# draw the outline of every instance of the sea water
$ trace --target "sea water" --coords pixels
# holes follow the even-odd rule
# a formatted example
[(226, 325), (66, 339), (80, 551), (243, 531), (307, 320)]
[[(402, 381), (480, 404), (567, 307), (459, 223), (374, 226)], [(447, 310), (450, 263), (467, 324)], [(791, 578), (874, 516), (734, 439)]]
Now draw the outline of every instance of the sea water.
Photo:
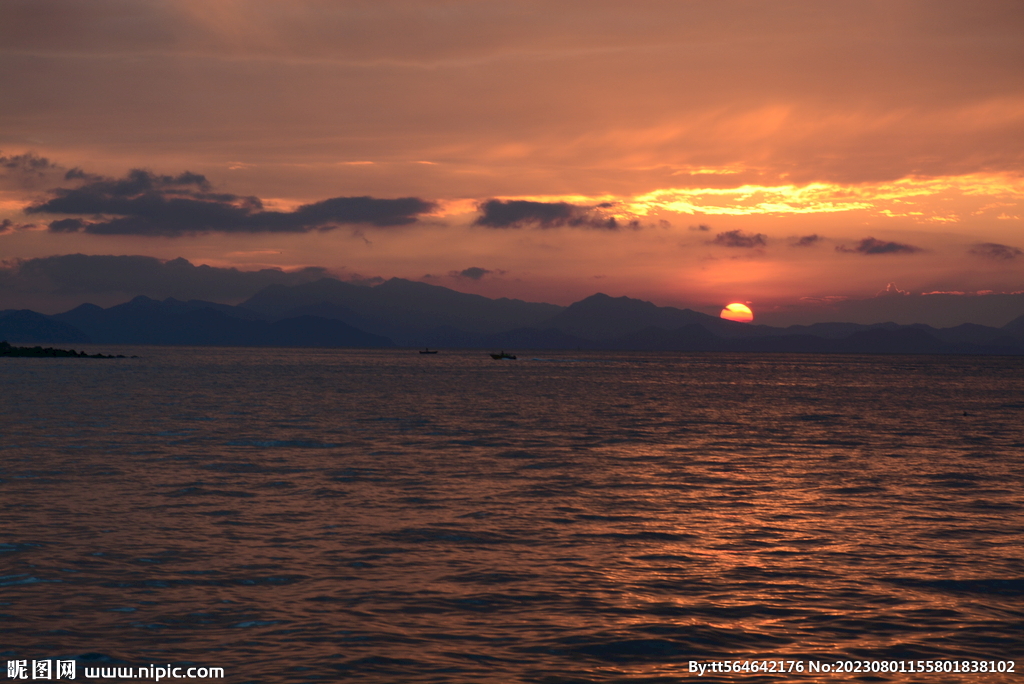
[[(1021, 357), (773, 355), (536, 352), (500, 362), (481, 352), (154, 348), (90, 349), (139, 359), (0, 359), (0, 655), (10, 664), (74, 661), (78, 679), (124, 666), (151, 680), (159, 667), (224, 668), (226, 682), (520, 682), (831, 681), (1019, 681), (1024, 663), (1024, 363)], [(1014, 662), (1015, 674), (885, 674), (877, 663), (922, 663)], [(818, 674), (806, 668), (839, 663), (862, 663), (859, 673)], [(748, 663), (741, 674), (713, 674), (715, 662)]]

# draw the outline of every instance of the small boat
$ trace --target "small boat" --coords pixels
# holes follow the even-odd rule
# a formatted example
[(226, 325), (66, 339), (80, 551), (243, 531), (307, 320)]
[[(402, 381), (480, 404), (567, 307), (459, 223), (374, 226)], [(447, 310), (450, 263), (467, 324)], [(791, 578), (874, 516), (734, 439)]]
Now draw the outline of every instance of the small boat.
[(421, 354), (437, 354), (439, 350), (430, 350), (428, 347), (423, 350), (418, 351)]
[(515, 360), (516, 356), (503, 351), (498, 354), (492, 353), (491, 357), (496, 360)]

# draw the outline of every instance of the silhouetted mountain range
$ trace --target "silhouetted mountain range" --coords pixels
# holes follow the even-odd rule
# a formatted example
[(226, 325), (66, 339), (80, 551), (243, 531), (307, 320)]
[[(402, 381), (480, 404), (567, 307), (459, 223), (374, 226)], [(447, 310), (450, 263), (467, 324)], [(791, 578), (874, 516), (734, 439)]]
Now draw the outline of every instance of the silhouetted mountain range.
[(824, 323), (784, 328), (733, 322), (691, 310), (657, 306), (642, 300), (596, 294), (567, 307), (509, 299), (492, 299), (396, 278), (370, 288), (327, 278), (295, 286), (271, 285), (238, 306), (201, 301), (155, 300), (142, 296), (105, 310), (90, 303), (51, 317), (28, 310), (0, 311), (0, 339), (23, 342), (238, 346), (399, 347), (539, 349), (600, 349), (690, 351), (1024, 354), (1024, 315), (999, 328), (970, 324), (941, 329), (923, 325)]
[(365, 287), (326, 278), (314, 282), (296, 286), (273, 285), (264, 289), (242, 304), (242, 308), (259, 313), (273, 320), (304, 314), (340, 319), (361, 328), (392, 337), (398, 344), (415, 346), (423, 337), (441, 329), (450, 329), (472, 334), (486, 334), (537, 325), (553, 317), (564, 308), (559, 306), (504, 298), (491, 299), (478, 295), (466, 294), (438, 286), (395, 278), (373, 287)]

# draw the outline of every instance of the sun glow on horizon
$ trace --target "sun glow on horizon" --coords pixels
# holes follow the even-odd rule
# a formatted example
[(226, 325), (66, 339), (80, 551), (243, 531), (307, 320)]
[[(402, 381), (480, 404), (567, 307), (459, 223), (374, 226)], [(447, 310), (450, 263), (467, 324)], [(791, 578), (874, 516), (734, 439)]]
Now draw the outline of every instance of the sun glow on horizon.
[(720, 312), (720, 317), (727, 320), (738, 322), (751, 322), (754, 318), (752, 310), (746, 305), (741, 303), (730, 303)]
[[(732, 187), (677, 187), (661, 188), (637, 194), (553, 194), (497, 195), (492, 199), (540, 202), (561, 202), (592, 207), (608, 204), (603, 213), (623, 221), (648, 219), (662, 212), (673, 214), (739, 217), (862, 212), (888, 218), (906, 217), (920, 223), (957, 223), (966, 215), (980, 215), (993, 209), (1007, 210), (1019, 206), (1019, 199), (1024, 193), (1024, 179), (1014, 174), (980, 172), (955, 176), (933, 177), (908, 177), (886, 182), (841, 183), (820, 181), (801, 184), (743, 184)], [(481, 200), (461, 198), (438, 201), (439, 209), (432, 215), (447, 216), (474, 211)], [(1017, 216), (1006, 215), (1007, 220)]]

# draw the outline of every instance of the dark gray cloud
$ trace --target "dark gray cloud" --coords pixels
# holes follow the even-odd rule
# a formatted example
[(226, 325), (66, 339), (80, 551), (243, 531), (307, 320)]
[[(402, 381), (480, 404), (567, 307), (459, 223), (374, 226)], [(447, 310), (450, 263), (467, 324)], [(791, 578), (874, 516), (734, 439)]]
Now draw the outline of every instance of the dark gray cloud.
[(50, 199), (27, 207), (25, 213), (69, 215), (77, 217), (54, 220), (48, 225), (51, 232), (80, 232), (109, 235), (142, 235), (172, 237), (207, 232), (243, 233), (281, 232), (302, 233), (314, 230), (329, 230), (342, 225), (366, 224), (381, 227), (403, 226), (416, 222), (419, 215), (433, 211), (435, 204), (418, 198), (379, 199), (370, 197), (337, 197), (301, 206), (290, 212), (265, 210), (259, 198), (212, 192), (210, 184), (204, 176), (188, 172), (175, 176), (159, 175), (136, 168), (120, 179), (100, 178), (72, 169), (69, 180), (85, 180), (79, 187), (52, 189)]
[(454, 276), (475, 280), (480, 280), (484, 276), (493, 272), (491, 270), (478, 267), (470, 267), (459, 272), (453, 272)]
[(28, 189), (44, 187), (49, 183), (59, 182), (60, 178), (66, 169), (44, 157), (29, 152), (24, 154), (8, 156), (0, 154), (0, 181), (4, 186)]
[(35, 224), (26, 224), (16, 223), (9, 219), (3, 219), (0, 223), (0, 235), (18, 230), (22, 230), (36, 228)]
[(1024, 255), (1024, 251), (1019, 248), (996, 243), (977, 243), (969, 251), (971, 254), (999, 261), (1005, 261), (1012, 260)]
[(767, 245), (767, 236), (759, 233), (755, 234), (746, 234), (739, 230), (734, 230), (717, 234), (715, 238), (707, 243), (729, 247), (748, 248), (761, 247)]
[(47, 158), (38, 156), (33, 153), (25, 153), (25, 154), (10, 156), (0, 156), (0, 168), (6, 173), (32, 174), (41, 175), (49, 171), (59, 168), (57, 165), (50, 162)]
[(918, 247), (902, 243), (881, 241), (872, 237), (868, 237), (861, 240), (855, 248), (849, 248), (844, 245), (837, 246), (836, 251), (847, 253), (858, 253), (868, 255), (908, 253), (913, 253), (923, 251)]
[(796, 239), (792, 244), (792, 246), (803, 247), (813, 246), (819, 243), (822, 239), (818, 234), (812, 234), (811, 235), (803, 236)]
[(146, 256), (125, 256), (72, 254), (6, 262), (0, 262), (0, 296), (6, 308), (15, 306), (20, 296), (27, 302), (43, 301), (47, 297), (55, 302), (80, 303), (84, 301), (111, 302), (141, 294), (156, 298), (201, 299), (226, 302), (244, 300), (270, 284), (294, 285), (319, 279), (328, 275), (323, 268), (306, 268), (295, 272), (267, 269), (256, 271), (240, 271), (234, 268), (220, 268), (203, 265), (197, 266), (182, 258), (165, 261)]
[(601, 210), (613, 206), (607, 202), (594, 207), (582, 206), (564, 202), (540, 202), (521, 200), (490, 200), (478, 205), (482, 215), (474, 221), (474, 225), (500, 229), (519, 228), (530, 226), (545, 229), (564, 227), (578, 227), (609, 230), (616, 230), (623, 227), (637, 229), (641, 227), (639, 221), (620, 222), (613, 217), (604, 215)]
[(711, 229), (709, 225), (705, 224), (699, 224), (697, 225), (693, 225), (689, 226), (689, 230), (692, 231), (708, 232)]
[(49, 231), (59, 233), (63, 232), (70, 233), (77, 232), (83, 229), (89, 225), (86, 221), (74, 218), (70, 218), (51, 221), (48, 225)]

